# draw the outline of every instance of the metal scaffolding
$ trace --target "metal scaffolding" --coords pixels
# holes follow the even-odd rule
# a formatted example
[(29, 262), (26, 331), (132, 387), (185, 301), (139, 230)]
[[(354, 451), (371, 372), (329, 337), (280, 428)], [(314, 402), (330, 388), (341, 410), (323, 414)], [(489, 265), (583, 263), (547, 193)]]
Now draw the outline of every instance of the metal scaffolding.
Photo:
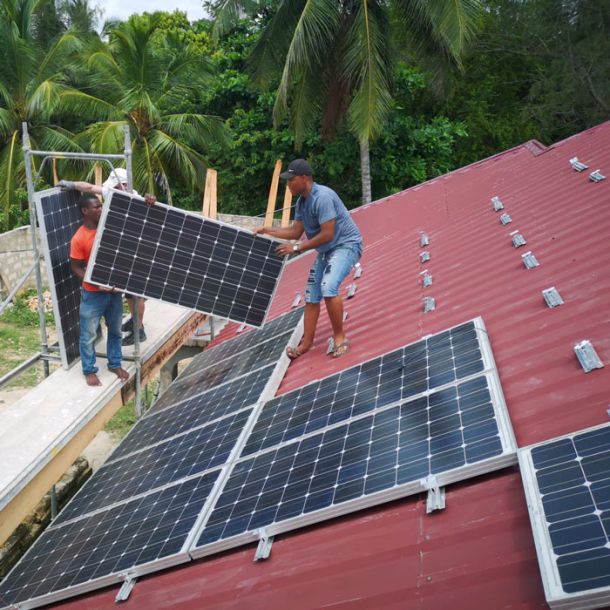
[[(27, 187), (30, 221), (30, 227), (34, 264), (16, 285), (7, 298), (0, 306), (0, 313), (3, 311), (30, 275), (34, 271), (38, 298), (38, 308), (41, 348), (39, 352), (0, 378), (0, 387), (38, 362), (42, 360), (45, 378), (49, 375), (49, 360), (60, 360), (48, 343), (44, 306), (43, 286), (37, 237), (38, 224), (34, 199), (37, 184), (48, 160), (67, 159), (99, 162), (108, 164), (111, 171), (115, 169), (111, 161), (117, 160), (125, 162), (128, 180), (128, 189), (133, 190), (132, 163), (132, 153), (129, 126), (124, 125), (124, 154), (102, 154), (71, 152), (63, 152), (32, 150), (26, 122), (22, 123), (23, 150)], [(134, 346), (133, 359), (135, 366), (135, 390), (134, 409), (137, 417), (141, 416), (141, 363), (139, 333), (134, 331)], [(139, 320), (140, 299), (134, 297), (133, 301), (135, 321)], [(34, 177), (34, 161), (36, 157), (43, 158), (37, 173)], [(137, 323), (133, 328), (137, 330)]]

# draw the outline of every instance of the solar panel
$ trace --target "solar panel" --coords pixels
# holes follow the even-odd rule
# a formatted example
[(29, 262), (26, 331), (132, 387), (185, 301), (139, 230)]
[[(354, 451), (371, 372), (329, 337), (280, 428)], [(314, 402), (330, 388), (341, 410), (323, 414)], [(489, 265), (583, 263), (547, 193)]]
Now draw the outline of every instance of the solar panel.
[(256, 329), (250, 329), (215, 346), (208, 347), (195, 357), (182, 373), (182, 377), (190, 375), (196, 370), (200, 370), (210, 365), (218, 362), (272, 338), (294, 330), (302, 317), (304, 309), (300, 308), (266, 323), (263, 327)]
[(252, 373), (187, 399), (177, 404), (170, 405), (163, 410), (149, 412), (146, 417), (140, 419), (113, 453), (110, 459), (118, 459), (132, 452), (183, 432), (197, 427), (257, 402), (263, 393), (273, 374), (276, 365), (272, 364)]
[(77, 203), (81, 193), (54, 188), (35, 193), (34, 197), (49, 285), (52, 296), (52, 301), (62, 364), (66, 369), (79, 359), (79, 340), (80, 336), (79, 325), (80, 283), (77, 277), (72, 273), (69, 256), (71, 239), (83, 220)]
[(157, 203), (149, 207), (141, 198), (118, 192), (113, 192), (103, 211), (86, 276), (87, 281), (103, 285), (111, 285), (133, 294), (179, 305), (195, 310), (255, 326), (263, 324), (285, 261), (273, 253), (278, 242), (195, 214)]
[(47, 529), (0, 585), (0, 602), (11, 605), (28, 600), (21, 608), (31, 608), (124, 580), (126, 571), (137, 576), (190, 560), (185, 548), (188, 536), (218, 476), (216, 471), (198, 476), (74, 521)]
[(599, 426), (519, 450), (519, 460), (546, 598), (550, 608), (593, 608), (606, 607), (610, 602), (610, 424)]
[(203, 519), (200, 534), (191, 552), (195, 558), (258, 539), (261, 530), (272, 535), (428, 489), (429, 476), (435, 477), (439, 486), (506, 466), (515, 460), (516, 446), (483, 322), (479, 319), (405, 347), (270, 401), (264, 406), (239, 458), (229, 465), (221, 478), (222, 493)]
[[(262, 412), (244, 450), (245, 455), (325, 427), (400, 400), (404, 400), (484, 370), (483, 356), (473, 321), (349, 369), (320, 381), (305, 386), (268, 402)], [(456, 393), (454, 388), (441, 395)]]
[(186, 376), (182, 375), (166, 390), (160, 398), (163, 405), (167, 405), (179, 402), (208, 389), (233, 380), (244, 374), (278, 360), (284, 353), (292, 332), (290, 332), (253, 347), (241, 353)]
[(65, 509), (59, 514), (55, 523), (61, 523), (140, 494), (162, 487), (181, 479), (187, 478), (213, 468), (225, 462), (231, 452), (253, 409), (246, 409), (197, 429), (172, 438), (158, 445), (150, 446), (119, 460), (114, 460), (103, 465), (85, 484)]

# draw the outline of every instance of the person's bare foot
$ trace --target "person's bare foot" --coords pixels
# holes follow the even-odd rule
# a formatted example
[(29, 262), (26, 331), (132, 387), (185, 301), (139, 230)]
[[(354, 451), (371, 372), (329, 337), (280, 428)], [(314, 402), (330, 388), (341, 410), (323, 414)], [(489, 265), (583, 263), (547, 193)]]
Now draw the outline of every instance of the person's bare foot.
[(92, 386), (101, 386), (102, 384), (101, 382), (95, 373), (91, 373), (86, 375), (85, 376), (85, 377), (87, 385)]
[(310, 343), (301, 342), (296, 348), (290, 346), (285, 350), (290, 360), (294, 360), (304, 354), (310, 349), (312, 344)]
[(121, 381), (125, 381), (129, 378), (129, 374), (123, 368), (119, 367), (120, 368), (111, 368), (108, 370), (118, 376)]

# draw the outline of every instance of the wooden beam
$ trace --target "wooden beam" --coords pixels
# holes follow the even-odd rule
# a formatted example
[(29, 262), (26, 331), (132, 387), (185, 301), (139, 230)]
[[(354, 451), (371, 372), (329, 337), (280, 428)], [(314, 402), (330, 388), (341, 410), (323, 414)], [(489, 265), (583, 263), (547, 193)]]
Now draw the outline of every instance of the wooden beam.
[[(132, 376), (109, 400), (57, 454), (52, 456), (48, 464), (0, 512), (0, 545), (3, 544), (49, 490), (65, 473), (97, 434), (119, 409), (123, 405), (134, 395), (135, 382)], [(163, 364), (169, 360), (192, 334), (205, 318), (203, 314), (193, 314), (184, 325), (161, 346), (153, 356), (145, 361), (142, 366), (142, 385), (157, 376)]]
[(281, 224), (281, 227), (287, 227), (290, 225), (290, 221), (292, 201), (292, 194), (289, 189), (287, 185), (286, 186), (283, 205)]
[(206, 180), (203, 199), (202, 215), (211, 218), (216, 218), (217, 214), (217, 171), (208, 167), (206, 174)]
[(273, 224), (273, 220), (279, 184), (279, 175), (281, 171), (282, 164), (282, 160), (277, 160), (275, 165), (268, 199), (268, 203), (264, 223), (264, 227), (271, 227)]
[(57, 159), (55, 158), (53, 158), (53, 181), (54, 179), (53, 185), (56, 186), (59, 181), (57, 171)]

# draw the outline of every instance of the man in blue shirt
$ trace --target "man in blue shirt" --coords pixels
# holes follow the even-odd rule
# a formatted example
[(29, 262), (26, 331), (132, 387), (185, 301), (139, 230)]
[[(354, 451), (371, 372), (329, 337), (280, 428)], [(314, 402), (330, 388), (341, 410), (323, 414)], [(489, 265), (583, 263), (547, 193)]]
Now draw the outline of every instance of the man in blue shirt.
[(295, 359), (310, 349), (313, 343), (320, 310), (320, 303), (323, 297), (332, 326), (334, 343), (333, 357), (340, 357), (349, 350), (349, 343), (343, 330), (343, 303), (338, 291), (342, 282), (360, 258), (362, 253), (362, 235), (335, 190), (313, 182), (311, 165), (301, 158), (290, 162), (287, 171), (279, 175), (288, 181), (288, 187), (292, 194), (297, 196), (295, 219), (289, 228), (259, 228), (255, 232), (289, 240), (298, 240), (305, 233), (307, 239), (293, 244), (281, 244), (276, 251), (278, 255), (285, 256), (313, 249), (317, 250), (318, 254), (312, 265), (305, 291), (304, 334), (297, 348), (288, 347), (288, 357)]

